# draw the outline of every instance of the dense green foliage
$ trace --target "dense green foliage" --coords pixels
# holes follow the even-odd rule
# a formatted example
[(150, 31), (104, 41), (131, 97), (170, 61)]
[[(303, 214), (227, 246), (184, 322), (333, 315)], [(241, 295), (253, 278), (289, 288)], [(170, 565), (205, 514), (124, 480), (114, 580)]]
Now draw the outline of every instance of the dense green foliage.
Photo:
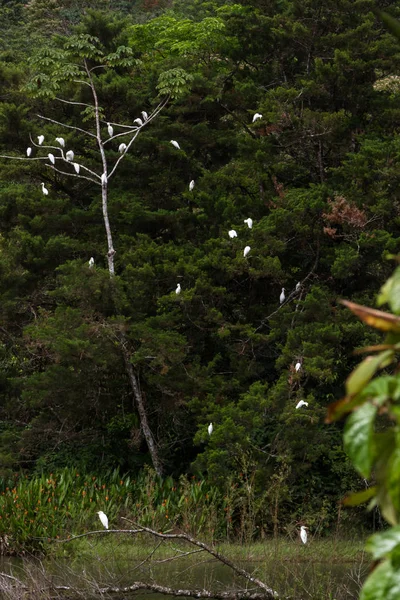
[[(17, 470), (41, 473), (67, 466), (98, 473), (116, 467), (135, 476), (149, 459), (119, 345), (121, 330), (134, 350), (131, 356), (167, 475), (203, 473), (213, 485), (221, 486), (227, 478), (248, 489), (269, 508), (270, 529), (328, 514), (327, 526), (335, 519), (336, 500), (359, 482), (341, 447), (341, 425), (324, 425), (327, 404), (340, 397), (342, 383), (354, 365), (351, 349), (375, 342), (376, 337), (336, 302), (340, 297), (369, 304), (390, 272), (384, 256), (397, 250), (400, 231), (398, 178), (400, 95), (384, 82), (398, 71), (398, 45), (373, 14), (373, 0), (246, 2), (239, 4), (216, 2), (115, 2), (116, 12), (101, 12), (102, 3), (31, 0), (0, 3), (0, 19), (7, 24), (0, 46), (0, 154), (21, 157), (39, 133), (51, 140), (62, 134), (83, 164), (98, 166), (100, 157), (79, 133), (39, 119), (38, 114), (74, 127), (92, 127), (92, 113), (59, 101), (89, 102), (85, 87), (74, 81), (85, 50), (78, 43), (92, 44), (91, 65), (107, 56), (106, 65), (95, 73), (95, 81), (104, 121), (127, 123), (157, 105), (164, 92), (172, 96), (166, 109), (142, 131), (110, 184), (109, 210), (116, 252), (116, 277), (110, 282), (99, 190), (85, 180), (66, 179), (38, 161), (0, 160), (0, 318), (1, 322), (0, 469), (5, 476)], [(308, 402), (306, 409), (294, 409), (300, 398)], [(48, 197), (41, 194), (40, 181), (50, 189)], [(251, 230), (243, 222), (249, 215), (255, 221)], [(282, 287), (287, 291), (284, 304), (278, 303)], [(88, 269), (89, 257), (95, 257), (95, 269)], [(215, 424), (212, 436), (207, 435), (208, 422)], [(237, 230), (238, 238), (228, 238), (230, 228)], [(178, 140), (180, 152), (169, 143)], [(183, 293), (174, 294), (179, 281)], [(263, 117), (251, 122), (256, 111)], [(244, 246), (252, 247), (244, 259)]]

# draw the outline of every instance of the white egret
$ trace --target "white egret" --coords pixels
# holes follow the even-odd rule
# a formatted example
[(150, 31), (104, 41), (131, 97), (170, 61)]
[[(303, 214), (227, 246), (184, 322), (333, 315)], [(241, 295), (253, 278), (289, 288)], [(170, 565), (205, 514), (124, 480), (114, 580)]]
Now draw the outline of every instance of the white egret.
[(280, 300), (280, 304), (282, 304), (285, 300), (285, 288), (282, 288), (282, 292), (281, 292), (279, 300)]
[(106, 173), (103, 173), (101, 176), (101, 182), (103, 185), (107, 183), (107, 177)]
[(119, 146), (118, 150), (121, 154), (125, 152), (127, 148), (127, 145), (125, 143), (121, 143)]
[(77, 163), (73, 163), (74, 168), (76, 173), (79, 174), (80, 170), (80, 165)]
[(301, 526), (300, 533), (300, 537), (303, 544), (306, 544), (307, 542), (307, 527), (305, 526)]
[(211, 422), (208, 427), (208, 433), (210, 437), (213, 431), (213, 426), (212, 422)]
[(298, 361), (295, 366), (296, 373), (297, 372), (300, 370), (301, 366), (301, 362), (299, 361)]
[(295, 290), (298, 291), (300, 290), (301, 286), (301, 282), (299, 281), (296, 285)]
[(145, 121), (149, 120), (148, 119), (148, 113), (146, 111), (142, 111), (141, 113), (144, 120)]
[(65, 156), (67, 161), (72, 162), (74, 159), (74, 152), (72, 150), (68, 150), (70, 151), (67, 151)]
[(114, 131), (112, 126), (108, 121), (107, 123), (107, 128), (109, 137), (113, 137), (113, 133)]
[(136, 123), (139, 125), (137, 126), (142, 126), (143, 124), (143, 123), (142, 119), (138, 118), (136, 118), (135, 120), (134, 118), (134, 123)]
[(250, 229), (252, 228), (253, 224), (253, 220), (250, 218), (248, 218), (244, 220), (244, 223), (246, 223)]
[(181, 287), (180, 283), (178, 283), (176, 288), (175, 292), (178, 296), (181, 292)]
[(49, 152), (48, 157), (50, 161), (54, 166), (55, 163), (55, 158), (53, 154), (51, 152), (50, 154)]
[(259, 113), (255, 113), (253, 117), (252, 123), (253, 121), (253, 124), (256, 120), (261, 119), (262, 119), (263, 115)]
[(295, 408), (298, 409), (304, 406), (308, 407), (308, 403), (303, 400), (300, 400), (297, 404)]
[(56, 137), (55, 139), (61, 147), (64, 147), (65, 145), (65, 141), (63, 137)]
[(106, 515), (103, 511), (98, 511), (97, 513), (101, 522), (104, 527), (104, 528), (108, 530), (109, 526), (108, 523), (108, 519)]
[(89, 261), (89, 268), (93, 268), (95, 263), (95, 261), (93, 257), (91, 257)]
[(37, 139), (38, 139), (38, 144), (41, 145), (42, 145), (42, 144), (44, 140), (44, 135), (39, 135)]
[(32, 152), (32, 148), (30, 147), (28, 147), (26, 151), (27, 157), (30, 157)]
[(195, 185), (195, 181), (193, 180), (191, 180), (189, 184), (189, 191), (192, 191), (194, 189)]
[(47, 188), (46, 188), (44, 183), (42, 182), (41, 184), (42, 188), (42, 192), (46, 197), (49, 193), (49, 192)]
[(170, 140), (170, 143), (176, 148), (180, 150), (180, 146), (178, 142), (174, 140)]
[(228, 234), (230, 238), (234, 238), (237, 237), (237, 232), (233, 229), (229, 231)]
[(247, 246), (244, 248), (243, 255), (245, 258), (249, 253), (251, 249), (251, 247), (250, 246)]

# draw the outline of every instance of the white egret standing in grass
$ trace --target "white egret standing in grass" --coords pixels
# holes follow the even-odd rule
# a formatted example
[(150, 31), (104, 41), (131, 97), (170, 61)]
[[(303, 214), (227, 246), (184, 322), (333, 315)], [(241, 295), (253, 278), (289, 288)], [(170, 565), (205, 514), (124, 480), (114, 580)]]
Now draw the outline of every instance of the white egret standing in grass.
[(295, 408), (298, 409), (304, 406), (308, 407), (308, 403), (303, 400), (300, 400), (297, 404)]
[(108, 122), (107, 123), (107, 128), (109, 137), (112, 137), (113, 135), (114, 130), (113, 129), (112, 125)]
[(285, 300), (285, 288), (282, 288), (282, 289), (279, 300), (280, 300), (280, 304), (282, 304)]
[(95, 263), (95, 261), (93, 257), (91, 257), (89, 261), (89, 268), (93, 268)]
[(68, 150), (70, 151), (67, 151), (65, 156), (67, 161), (72, 162), (74, 159), (74, 152), (72, 150)]
[(195, 181), (193, 180), (191, 180), (189, 184), (189, 191), (192, 191), (194, 189), (195, 185)]
[(176, 148), (180, 150), (180, 146), (178, 142), (174, 140), (170, 140), (170, 143)]
[(49, 152), (48, 157), (50, 161), (54, 166), (55, 163), (55, 158), (53, 154), (51, 152), (50, 154)]
[(55, 139), (61, 147), (64, 147), (65, 145), (65, 141), (63, 137), (56, 137)]
[(256, 120), (261, 119), (262, 119), (262, 114), (258, 113), (255, 113), (252, 120), (253, 124)]
[(303, 544), (306, 544), (307, 542), (308, 537), (307, 534), (307, 527), (305, 526), (301, 526), (300, 533), (300, 537)]
[(138, 124), (138, 126), (142, 126), (143, 124), (143, 123), (142, 119), (138, 118), (135, 118), (133, 122)]
[(249, 253), (251, 249), (251, 247), (250, 246), (247, 246), (244, 248), (243, 255), (245, 258)]
[(213, 426), (212, 422), (211, 422), (208, 427), (208, 433), (210, 437), (213, 431)]
[(250, 218), (248, 218), (244, 220), (244, 223), (247, 223), (248, 227), (251, 229), (253, 225), (253, 220)]
[(180, 283), (178, 283), (176, 288), (175, 292), (178, 296), (181, 292), (181, 287)]
[(46, 188), (44, 183), (42, 182), (41, 184), (42, 188), (42, 192), (46, 197), (49, 193), (49, 192), (47, 188)]
[(41, 145), (42, 145), (42, 144), (44, 140), (44, 135), (39, 135), (37, 139), (38, 139), (38, 144)]
[(229, 231), (228, 234), (230, 238), (234, 238), (237, 237), (237, 232), (233, 229)]
[(295, 366), (296, 373), (297, 372), (300, 370), (301, 366), (301, 362), (299, 361), (298, 361)]
[(28, 147), (26, 151), (27, 157), (30, 157), (32, 152), (32, 148), (30, 147)]
[(97, 513), (101, 522), (104, 527), (104, 528), (108, 530), (109, 526), (108, 523), (108, 519), (106, 515), (103, 511), (98, 511)]
[(79, 174), (80, 170), (80, 165), (77, 163), (73, 163), (74, 168), (76, 173)]
[(141, 113), (144, 120), (145, 121), (149, 120), (148, 119), (148, 113), (146, 111), (142, 111)]
[(127, 148), (127, 145), (125, 143), (121, 143), (119, 146), (118, 150), (121, 154), (125, 152)]

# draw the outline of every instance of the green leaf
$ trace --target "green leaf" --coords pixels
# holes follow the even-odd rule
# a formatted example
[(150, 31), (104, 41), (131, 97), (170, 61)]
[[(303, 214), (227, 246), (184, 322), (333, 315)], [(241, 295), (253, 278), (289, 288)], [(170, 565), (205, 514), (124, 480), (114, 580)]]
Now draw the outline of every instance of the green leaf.
[(373, 436), (373, 425), (377, 410), (377, 407), (370, 403), (366, 403), (351, 414), (346, 423), (344, 434), (344, 443), (345, 449), (353, 463), (362, 476), (366, 478), (370, 476), (373, 457), (373, 450), (372, 446)]
[(349, 376), (346, 382), (346, 391), (348, 395), (353, 396), (360, 392), (366, 384), (373, 376), (378, 369), (386, 365), (388, 360), (390, 360), (393, 356), (393, 350), (387, 350), (375, 356), (369, 356), (364, 359)]
[(372, 498), (376, 494), (377, 488), (375, 485), (366, 489), (349, 495), (343, 501), (344, 506), (357, 506), (366, 502)]
[(374, 559), (378, 559), (382, 558), (392, 551), (396, 546), (400, 544), (400, 526), (395, 526), (386, 531), (379, 533), (375, 534), (368, 539), (366, 546), (366, 550), (371, 553)]
[(390, 584), (393, 573), (393, 569), (389, 560), (385, 560), (374, 569), (366, 581), (361, 591), (360, 600), (387, 600), (386, 594), (388, 586)]
[(392, 311), (396, 314), (400, 314), (400, 268), (398, 267), (395, 271), (393, 275), (388, 279), (382, 287), (379, 295), (377, 301), (378, 307), (385, 303), (388, 303)]

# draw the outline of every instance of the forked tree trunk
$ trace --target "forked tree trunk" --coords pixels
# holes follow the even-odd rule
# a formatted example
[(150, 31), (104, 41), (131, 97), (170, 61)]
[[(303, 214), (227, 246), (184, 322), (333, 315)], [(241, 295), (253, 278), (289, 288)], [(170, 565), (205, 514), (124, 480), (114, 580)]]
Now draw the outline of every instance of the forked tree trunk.
[[(142, 394), (139, 387), (138, 382), (131, 360), (131, 354), (129, 350), (129, 343), (123, 332), (120, 338), (123, 357), (126, 371), (132, 391), (134, 400), (134, 404), (138, 412), (142, 431), (148, 447), (154, 469), (160, 477), (163, 470), (157, 447), (148, 422), (147, 413)], [(98, 99), (96, 89), (89, 70), (86, 65), (87, 74), (89, 79), (95, 106), (96, 136), (103, 167), (103, 174), (101, 182), (102, 198), (102, 210), (108, 248), (107, 257), (110, 278), (113, 279), (115, 274), (114, 261), (114, 257), (116, 252), (113, 245), (112, 233), (108, 213), (108, 173), (106, 156), (102, 139), (101, 131), (100, 114)]]

